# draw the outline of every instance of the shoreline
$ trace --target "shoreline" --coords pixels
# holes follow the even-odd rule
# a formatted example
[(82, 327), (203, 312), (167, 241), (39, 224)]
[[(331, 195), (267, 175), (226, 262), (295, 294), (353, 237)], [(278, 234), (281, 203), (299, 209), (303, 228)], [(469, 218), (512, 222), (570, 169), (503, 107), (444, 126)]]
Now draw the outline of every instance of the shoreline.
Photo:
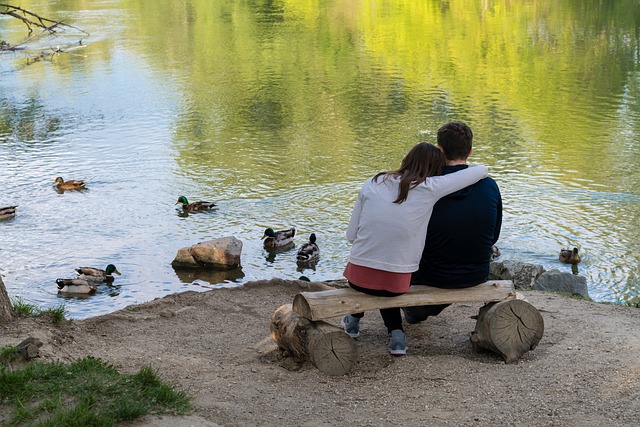
[(174, 294), (103, 315), (56, 325), (43, 318), (22, 318), (0, 325), (0, 346), (15, 344), (32, 335), (43, 341), (40, 360), (68, 361), (91, 354), (129, 373), (150, 365), (162, 378), (193, 396), (194, 413), (184, 418), (165, 415), (134, 421), (128, 426), (174, 425), (178, 426), (251, 425), (448, 425), (471, 426), (516, 425), (635, 426), (640, 408), (640, 339), (637, 335), (638, 308), (591, 302), (538, 291), (521, 291), (542, 314), (546, 330), (537, 348), (525, 354), (518, 363), (507, 365), (496, 354), (474, 351), (469, 340), (480, 304), (456, 304), (419, 325), (405, 325), (409, 349), (407, 356), (397, 358), (389, 355), (386, 348), (386, 332), (378, 312), (367, 312), (362, 322), (362, 337), (356, 341), (359, 355), (355, 368), (347, 375), (329, 378), (307, 363), (297, 367), (278, 354), (269, 332), (270, 317), (280, 305), (290, 303), (297, 292), (318, 287), (323, 283), (276, 279), (250, 282), (240, 287)]

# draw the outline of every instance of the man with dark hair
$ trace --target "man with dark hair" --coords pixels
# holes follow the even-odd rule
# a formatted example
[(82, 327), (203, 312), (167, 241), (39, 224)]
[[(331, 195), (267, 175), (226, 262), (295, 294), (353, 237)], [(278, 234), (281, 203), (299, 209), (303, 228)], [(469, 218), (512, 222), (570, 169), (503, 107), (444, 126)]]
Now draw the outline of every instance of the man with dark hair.
[[(418, 271), (412, 274), (411, 285), (427, 285), (440, 288), (454, 289), (474, 286), (487, 280), (493, 245), (497, 242), (501, 230), (502, 216), (502, 198), (497, 184), (492, 178), (487, 177), (463, 189), (442, 198), (435, 205), (428, 226), (426, 241)], [(467, 158), (471, 155), (473, 134), (470, 128), (464, 123), (452, 122), (441, 126), (437, 134), (437, 144), (446, 156), (445, 175), (468, 167)], [(417, 323), (424, 320), (429, 316), (436, 316), (449, 305), (430, 305), (426, 306), (409, 307), (404, 309), (405, 319), (408, 323)]]

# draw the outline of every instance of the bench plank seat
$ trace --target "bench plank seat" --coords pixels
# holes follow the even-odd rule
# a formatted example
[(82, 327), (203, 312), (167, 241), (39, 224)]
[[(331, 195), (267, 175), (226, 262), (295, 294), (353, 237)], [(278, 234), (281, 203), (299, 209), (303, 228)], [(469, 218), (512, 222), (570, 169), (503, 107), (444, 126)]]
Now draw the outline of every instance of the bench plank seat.
[(353, 313), (362, 312), (384, 308), (417, 306), (418, 305), (446, 304), (472, 302), (490, 302), (516, 299), (516, 294), (511, 280), (491, 280), (469, 288), (453, 289), (445, 289), (426, 286), (412, 286), (408, 293), (395, 297), (380, 297), (368, 295), (348, 288), (315, 292), (302, 292), (294, 297), (293, 310), (301, 316), (313, 321), (322, 320)]

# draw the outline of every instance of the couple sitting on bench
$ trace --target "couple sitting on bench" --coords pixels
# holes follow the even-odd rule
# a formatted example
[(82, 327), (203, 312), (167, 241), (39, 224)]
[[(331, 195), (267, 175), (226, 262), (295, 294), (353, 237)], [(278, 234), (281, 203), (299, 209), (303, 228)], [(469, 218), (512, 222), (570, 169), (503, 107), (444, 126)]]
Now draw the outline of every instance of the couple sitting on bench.
[[(365, 182), (358, 195), (346, 233), (353, 247), (344, 274), (353, 289), (374, 296), (393, 297), (406, 293), (411, 285), (428, 285), (433, 287), (454, 289), (474, 286), (487, 280), (493, 245), (497, 242), (501, 228), (502, 214), (502, 202), (499, 189), (495, 181), (488, 177), (488, 169), (482, 165), (468, 166), (466, 162), (472, 151), (473, 131), (464, 123), (452, 122), (441, 126), (437, 134), (437, 146), (422, 142), (414, 146), (404, 158), (399, 169), (380, 173)], [(401, 308), (386, 308), (379, 310), (389, 333), (389, 352), (397, 357), (407, 353), (406, 336), (402, 326)], [(405, 320), (409, 323), (417, 323), (440, 313), (447, 304), (403, 308)], [(341, 319), (345, 332), (355, 339), (360, 335), (360, 321), (365, 313), (352, 313)]]

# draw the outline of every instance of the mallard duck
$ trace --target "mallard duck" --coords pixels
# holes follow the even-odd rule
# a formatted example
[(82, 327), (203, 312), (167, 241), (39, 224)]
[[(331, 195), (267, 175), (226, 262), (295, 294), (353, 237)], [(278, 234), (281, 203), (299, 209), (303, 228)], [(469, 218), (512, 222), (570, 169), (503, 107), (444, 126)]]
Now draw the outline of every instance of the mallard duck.
[(578, 253), (578, 248), (574, 247), (573, 249), (561, 249), (559, 256), (559, 260), (564, 263), (571, 264), (577, 264), (581, 262), (581, 259)]
[(62, 177), (57, 177), (54, 182), (54, 185), (60, 190), (82, 190), (86, 189), (84, 181), (80, 180), (74, 180), (64, 181)]
[(107, 265), (105, 270), (100, 269), (92, 267), (80, 267), (75, 270), (78, 275), (80, 279), (86, 280), (90, 282), (96, 282), (100, 283), (105, 282), (113, 282), (114, 280), (113, 273), (120, 275), (121, 274), (113, 264)]
[(91, 283), (86, 280), (80, 279), (56, 279), (56, 283), (58, 287), (60, 293), (87, 294), (92, 294), (96, 292), (97, 286)]
[(501, 256), (501, 252), (499, 248), (495, 245), (493, 245), (491, 251), (491, 259), (493, 259), (497, 258)]
[(299, 249), (297, 255), (297, 262), (309, 262), (315, 260), (319, 257), (319, 248), (316, 243), (316, 237), (315, 233), (311, 233), (309, 238), (309, 242), (302, 245)]
[(197, 201), (190, 204), (185, 196), (180, 196), (175, 204), (181, 204), (184, 211), (192, 211), (194, 212), (199, 211), (203, 211), (211, 209), (217, 205), (211, 202), (203, 201)]
[(285, 230), (275, 231), (271, 228), (267, 228), (264, 233), (263, 240), (264, 238), (264, 248), (277, 248), (282, 247), (288, 245), (293, 242), (293, 239), (295, 235), (295, 228), (291, 228)]
[(13, 218), (15, 215), (15, 211), (17, 207), (17, 205), (15, 206), (9, 206), (0, 208), (0, 220), (3, 220)]

